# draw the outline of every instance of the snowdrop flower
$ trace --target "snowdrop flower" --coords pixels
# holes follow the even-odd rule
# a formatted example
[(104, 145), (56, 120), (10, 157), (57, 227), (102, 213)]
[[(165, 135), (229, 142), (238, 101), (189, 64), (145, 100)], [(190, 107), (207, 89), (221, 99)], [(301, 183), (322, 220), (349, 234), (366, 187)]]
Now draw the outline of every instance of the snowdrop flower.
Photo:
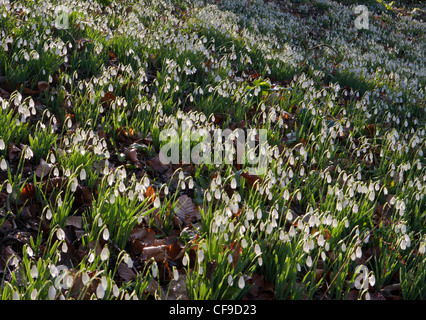
[(30, 272), (31, 273), (31, 277), (34, 279), (36, 279), (38, 277), (38, 273), (37, 266), (35, 265), (33, 265)]
[(257, 212), (257, 219), (259, 219), (259, 221), (262, 217), (262, 210), (259, 208)]
[(109, 231), (106, 227), (103, 232), (103, 235), (102, 236), (105, 241), (108, 241), (109, 239), (110, 233), (109, 235)]
[(254, 249), (256, 255), (261, 255), (262, 251), (261, 253), (261, 249), (260, 246), (257, 242), (254, 248)]
[(104, 247), (101, 252), (100, 256), (102, 261), (106, 261), (108, 259), (109, 255), (109, 251), (107, 247)]
[(98, 299), (103, 299), (103, 298), (105, 294), (105, 289), (102, 284), (99, 284), (97, 287), (96, 291), (96, 295)]
[(296, 232), (294, 227), (293, 224), (290, 228), (288, 233), (291, 238), (293, 238), (295, 236)]
[(48, 290), (48, 296), (49, 300), (54, 300), (56, 296), (56, 290), (54, 286), (52, 285), (51, 285)]
[(317, 237), (317, 241), (318, 245), (322, 247), (323, 245), (324, 247), (325, 242), (324, 238), (322, 234), (321, 234)]
[(88, 262), (91, 263), (94, 261), (95, 257), (94, 253), (92, 252), (90, 252), (88, 258)]
[(250, 209), (252, 208), (248, 209), (247, 214), (247, 220), (249, 221), (254, 219), (254, 213), (252, 209)]
[(161, 204), (160, 201), (159, 197), (156, 197), (154, 201), (154, 206), (155, 208), (159, 208)]
[(60, 228), (59, 228), (56, 233), (58, 240), (61, 241), (65, 239), (65, 232)]
[(83, 285), (87, 285), (89, 283), (90, 279), (89, 274), (88, 276), (87, 272), (83, 272), (82, 275), (82, 281)]
[(179, 279), (179, 273), (176, 267), (173, 267), (173, 279), (176, 281), (180, 280)]
[(237, 183), (235, 178), (232, 178), (231, 183), (231, 188), (234, 189), (237, 187)]
[(80, 180), (82, 180), (82, 181), (86, 179), (86, 172), (84, 168), (82, 168), (80, 172)]
[(307, 267), (310, 268), (312, 265), (312, 260), (311, 256), (308, 256), (306, 262)]
[(424, 254), (426, 251), (426, 247), (424, 243), (423, 243), (421, 244), (420, 244), (418, 252), (420, 253), (418, 254)]
[(115, 298), (118, 298), (119, 296), (119, 289), (117, 285), (115, 283), (113, 286), (113, 294)]
[(187, 266), (189, 261), (187, 254), (186, 253), (182, 259), (182, 262), (183, 266)]
[(7, 170), (7, 164), (5, 159), (3, 158), (0, 163), (0, 169), (4, 171)]
[(239, 278), (238, 285), (240, 289), (243, 289), (245, 286), (245, 282), (243, 276), (240, 276)]
[(356, 252), (355, 253), (357, 258), (361, 258), (362, 254), (362, 252), (361, 247), (357, 247)]
[(198, 263), (201, 263), (203, 261), (204, 257), (204, 252), (203, 250), (199, 250), (198, 255)]

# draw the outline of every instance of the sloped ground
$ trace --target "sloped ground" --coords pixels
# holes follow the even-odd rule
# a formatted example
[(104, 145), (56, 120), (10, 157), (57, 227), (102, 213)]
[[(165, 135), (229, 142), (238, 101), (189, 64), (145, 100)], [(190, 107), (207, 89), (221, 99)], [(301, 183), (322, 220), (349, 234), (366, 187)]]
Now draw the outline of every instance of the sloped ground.
[[(425, 222), (425, 38), (424, 9), (370, 1), (360, 3), (324, 1), (117, 1), (108, 2), (76, 1), (1, 1), (0, 10), (0, 245), (1, 299), (424, 299), (426, 295)], [(194, 133), (192, 148), (199, 141), (195, 133), (208, 134), (222, 128), (247, 136), (251, 129), (266, 130), (268, 146), (258, 146), (256, 155), (265, 155), (268, 164), (265, 172), (252, 174), (253, 163), (236, 161), (215, 163), (162, 163), (158, 153), (168, 143), (159, 138), (165, 128)], [(356, 29), (355, 5), (365, 4), (369, 11), (367, 29)], [(202, 152), (218, 150), (216, 146), (206, 145)], [(262, 140), (258, 130), (254, 140)]]

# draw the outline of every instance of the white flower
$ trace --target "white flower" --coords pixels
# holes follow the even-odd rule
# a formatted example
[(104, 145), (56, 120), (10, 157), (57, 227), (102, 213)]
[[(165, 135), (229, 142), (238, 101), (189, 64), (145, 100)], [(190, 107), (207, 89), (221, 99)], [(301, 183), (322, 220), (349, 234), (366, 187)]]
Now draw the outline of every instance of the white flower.
[(113, 286), (113, 294), (115, 298), (116, 296), (116, 299), (119, 295), (119, 289), (117, 285), (115, 283)]
[(159, 197), (156, 197), (154, 201), (154, 206), (155, 208), (159, 208), (161, 204), (160, 201)]
[(325, 243), (325, 241), (323, 236), (322, 234), (318, 236), (317, 241), (318, 245), (322, 247)]
[(109, 239), (110, 233), (109, 235), (109, 231), (106, 227), (103, 232), (103, 239), (107, 241)]
[(228, 278), (228, 284), (229, 286), (233, 286), (233, 279), (232, 275), (229, 275)]
[(156, 263), (154, 262), (151, 267), (152, 276), (155, 278), (157, 277), (158, 271), (158, 267)]
[(84, 168), (82, 168), (80, 172), (80, 180), (85, 180), (86, 178), (86, 172)]
[(104, 247), (101, 252), (100, 256), (102, 261), (106, 261), (108, 259), (109, 255), (109, 251), (107, 247)]
[(198, 263), (201, 263), (203, 261), (204, 257), (204, 252), (203, 250), (199, 250), (198, 255)]
[(361, 247), (357, 247), (356, 252), (356, 256), (357, 258), (361, 258), (362, 254), (362, 252)]
[(49, 300), (54, 300), (56, 296), (56, 290), (54, 286), (52, 284), (49, 288), (48, 293)]
[(234, 189), (237, 187), (237, 183), (235, 178), (232, 178), (231, 183), (231, 188)]
[(256, 243), (254, 250), (256, 255), (260, 255), (262, 253), (261, 250), (260, 245)]
[(60, 228), (59, 228), (56, 233), (58, 240), (61, 241), (65, 239), (65, 232)]
[(7, 164), (5, 159), (3, 158), (1, 161), (0, 166), (1, 170), (5, 171), (6, 169), (7, 171)]
[(93, 252), (91, 252), (89, 253), (88, 262), (91, 263), (93, 262), (95, 257)]
[(308, 256), (306, 262), (307, 267), (310, 268), (312, 265), (312, 260), (311, 256)]
[(31, 277), (34, 279), (38, 277), (38, 273), (37, 266), (35, 265), (33, 265), (31, 269)]
[(185, 254), (183, 258), (182, 257), (182, 262), (183, 266), (187, 266), (188, 264), (188, 258), (186, 254)]
[(239, 288), (242, 289), (244, 288), (245, 284), (245, 282), (243, 276), (240, 276), (238, 283)]
[(88, 276), (87, 272), (83, 272), (82, 279), (82, 281), (83, 285), (87, 285), (89, 283), (90, 279), (89, 274)]
[(103, 299), (105, 292), (105, 290), (102, 284), (99, 284), (96, 290), (96, 295), (98, 299)]

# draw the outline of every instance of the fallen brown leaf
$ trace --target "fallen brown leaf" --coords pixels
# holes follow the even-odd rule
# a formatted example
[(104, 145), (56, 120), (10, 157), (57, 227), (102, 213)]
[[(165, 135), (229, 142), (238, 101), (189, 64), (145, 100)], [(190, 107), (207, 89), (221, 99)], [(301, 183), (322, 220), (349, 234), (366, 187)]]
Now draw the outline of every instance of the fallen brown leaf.
[(40, 186), (43, 192), (48, 194), (52, 192), (54, 188), (55, 189), (60, 189), (64, 187), (65, 187), (68, 182), (68, 178), (66, 177), (55, 177), (53, 178), (52, 178), (40, 183)]
[(110, 106), (110, 105), (114, 100), (115, 102), (116, 96), (114, 94), (107, 91), (101, 99), (101, 101), (102, 103), (108, 105), (106, 106)]
[(249, 280), (249, 284), (254, 286), (249, 290), (248, 297), (255, 300), (273, 300), (275, 296), (275, 285), (271, 282), (266, 280), (264, 276), (259, 274), (254, 274), (252, 278)]
[(26, 87), (24, 87), (23, 92), (23, 94), (28, 95), (36, 95), (40, 93), (40, 91), (31, 90), (30, 88)]
[(358, 300), (359, 291), (355, 289), (351, 289), (348, 294), (347, 299), (348, 300)]
[(167, 297), (168, 300), (189, 300), (188, 295), (186, 283), (186, 275), (184, 274), (179, 274), (179, 277), (177, 281), (176, 280), (172, 280), (170, 285), (170, 289), (169, 293)]
[(135, 227), (131, 232), (129, 239), (130, 240), (138, 239), (139, 240), (146, 244), (151, 244), (155, 242), (156, 238), (156, 234), (154, 230), (149, 228), (139, 227)]
[(215, 260), (208, 262), (206, 266), (206, 277), (209, 279), (211, 279), (212, 276), (217, 267), (218, 264), (216, 260)]
[(128, 265), (122, 262), (121, 262), (118, 268), (118, 273), (119, 275), (125, 282), (136, 279), (137, 275), (132, 269), (128, 267)]
[(224, 120), (224, 116), (221, 114), (214, 114), (214, 124), (221, 124)]
[(10, 161), (13, 161), (19, 159), (21, 154), (22, 150), (19, 148), (14, 144), (9, 144), (8, 149), (8, 156)]
[(180, 218), (184, 223), (188, 224), (192, 221), (201, 219), (201, 216), (198, 209), (194, 204), (191, 198), (186, 195), (183, 195), (179, 197), (174, 209), (176, 216)]
[(262, 178), (256, 175), (247, 173), (248, 172), (244, 172), (240, 174), (242, 175), (240, 176), (244, 177), (247, 182), (250, 186), (254, 186), (257, 182), (257, 184), (261, 184), (262, 182)]
[(71, 216), (67, 218), (65, 226), (72, 226), (76, 228), (81, 229), (82, 225), (82, 216)]
[(165, 260), (166, 260), (167, 254), (167, 247), (169, 246), (163, 245), (157, 245), (159, 246), (154, 246), (144, 247), (142, 251), (142, 259), (147, 260), (149, 260), (153, 258), (156, 262), (161, 262)]
[(159, 286), (158, 282), (153, 278), (151, 278), (151, 279), (144, 291), (144, 294), (147, 296), (155, 296), (157, 293), (158, 295)]
[(169, 168), (169, 165), (164, 164), (160, 161), (159, 156), (160, 155), (156, 155), (153, 159), (146, 161), (146, 163), (153, 171), (161, 174), (166, 172)]
[(35, 172), (36, 176), (41, 179), (42, 179), (49, 174), (49, 173), (53, 167), (53, 164), (47, 163), (44, 159), (40, 159), (40, 164), (36, 167)]
[(39, 81), (37, 84), (39, 91), (44, 92), (48, 89), (49, 85), (50, 84), (46, 81)]
[(6, 100), (7, 100), (11, 97), (10, 96), (9, 92), (6, 91), (0, 88), (0, 97)]
[(0, 226), (0, 232), (3, 233), (8, 233), (16, 228), (16, 225), (13, 220), (7, 219), (9, 220), (4, 220), (2, 224)]
[(155, 191), (153, 187), (151, 186), (149, 186), (146, 191), (145, 194), (145, 195), (147, 198), (151, 198), (151, 202), (154, 202), (155, 200)]
[(386, 298), (379, 292), (374, 292), (370, 293), (370, 300), (386, 300)]
[(34, 185), (31, 183), (27, 183), (21, 191), (20, 196), (20, 198), (19, 198), (21, 202), (24, 202), (31, 199), (34, 199), (36, 194)]
[(174, 260), (178, 259), (183, 256), (184, 252), (184, 247), (182, 247), (177, 243), (173, 243), (175, 244), (168, 245), (167, 248), (167, 258), (173, 261)]
[(318, 283), (324, 275), (324, 269), (317, 268), (315, 271), (316, 275), (315, 276), (315, 283)]
[(90, 189), (84, 186), (78, 185), (74, 193), (75, 200), (74, 204), (77, 206), (82, 207), (87, 207), (92, 205), (93, 196), (91, 191), (90, 190)]
[[(83, 284), (83, 272), (78, 272), (74, 269), (70, 269), (69, 274), (73, 279), (73, 283), (70, 289), (70, 294), (74, 299), (78, 299), (89, 300), (92, 295), (96, 292), (96, 289), (99, 284), (99, 280), (95, 278), (90, 280), (89, 284)], [(94, 272), (88, 272), (87, 274), (91, 279), (94, 275)], [(81, 294), (85, 291), (84, 296)]]
[(129, 150), (126, 149), (125, 154), (138, 168), (142, 168), (143, 166), (139, 160), (138, 157), (137, 150), (133, 148)]
[(400, 295), (402, 290), (400, 282), (395, 284), (392, 284), (382, 288), (381, 292), (386, 299), (389, 300), (400, 300), (401, 298), (401, 296)]

